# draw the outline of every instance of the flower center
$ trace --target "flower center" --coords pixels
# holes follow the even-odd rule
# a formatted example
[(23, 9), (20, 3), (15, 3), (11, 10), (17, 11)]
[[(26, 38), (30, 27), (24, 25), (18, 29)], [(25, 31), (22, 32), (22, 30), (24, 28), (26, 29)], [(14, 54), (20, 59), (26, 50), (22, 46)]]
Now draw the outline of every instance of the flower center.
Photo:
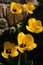
[(26, 47), (26, 44), (21, 44), (20, 47)]
[(14, 12), (16, 12), (16, 9), (13, 9)]
[(11, 50), (9, 49), (7, 49), (6, 52), (7, 54), (11, 54)]

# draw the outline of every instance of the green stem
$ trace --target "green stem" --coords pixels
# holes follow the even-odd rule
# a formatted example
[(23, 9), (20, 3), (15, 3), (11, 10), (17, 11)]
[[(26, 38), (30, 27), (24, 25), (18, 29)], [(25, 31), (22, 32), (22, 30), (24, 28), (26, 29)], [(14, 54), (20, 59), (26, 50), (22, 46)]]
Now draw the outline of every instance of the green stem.
[(31, 64), (32, 65), (33, 65), (33, 60)]
[(25, 63), (26, 61), (27, 58), (26, 53), (25, 54)]
[(21, 54), (19, 54), (18, 65), (20, 65), (20, 58)]

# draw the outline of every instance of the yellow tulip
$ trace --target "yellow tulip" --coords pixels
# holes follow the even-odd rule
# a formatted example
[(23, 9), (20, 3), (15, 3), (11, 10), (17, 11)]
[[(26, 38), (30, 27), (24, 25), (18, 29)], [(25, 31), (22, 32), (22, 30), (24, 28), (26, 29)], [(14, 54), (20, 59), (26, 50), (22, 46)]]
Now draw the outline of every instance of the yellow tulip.
[(38, 33), (42, 32), (43, 28), (42, 24), (40, 20), (36, 20), (35, 18), (30, 18), (28, 21), (28, 25), (26, 25), (26, 29), (29, 31), (34, 33)]
[(24, 51), (27, 50), (29, 51), (32, 50), (37, 47), (37, 44), (34, 43), (34, 39), (32, 35), (30, 34), (25, 34), (22, 32), (21, 31), (18, 35), (17, 39), (18, 43), (18, 50), (22, 53), (26, 52)]
[(10, 9), (11, 13), (16, 14), (18, 14), (22, 13), (22, 9), (20, 4), (15, 2), (11, 2), (10, 7)]
[(37, 9), (36, 8), (31, 2), (28, 3), (23, 5), (23, 6), (26, 10), (28, 12), (31, 14), (33, 14), (33, 10)]
[(19, 52), (17, 50), (16, 46), (12, 43), (11, 43), (8, 41), (7, 40), (4, 44), (4, 51), (1, 53), (4, 58), (9, 58), (10, 55), (10, 57), (14, 57), (18, 56)]

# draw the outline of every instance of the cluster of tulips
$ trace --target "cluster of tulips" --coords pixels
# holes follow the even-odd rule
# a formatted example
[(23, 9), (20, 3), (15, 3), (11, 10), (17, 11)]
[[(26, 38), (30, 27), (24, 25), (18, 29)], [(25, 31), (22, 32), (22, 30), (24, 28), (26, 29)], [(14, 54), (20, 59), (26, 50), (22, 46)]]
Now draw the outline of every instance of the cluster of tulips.
[[(19, 30), (18, 35), (17, 35), (17, 43), (18, 43), (18, 45), (15, 45), (15, 43), (11, 43), (10, 41), (6, 41), (4, 42), (3, 47), (4, 47), (4, 49), (1, 54), (4, 58), (9, 58), (9, 55), (10, 57), (15, 57), (19, 55), (19, 51), (22, 53), (25, 53), (26, 49), (27, 51), (30, 51), (37, 47), (37, 44), (34, 42), (34, 39), (32, 35), (28, 33), (26, 34), (24, 32)], [(21, 14), (22, 13), (23, 7), (25, 11), (27, 12), (27, 16), (28, 14), (33, 14), (34, 12), (33, 12), (36, 9), (36, 6), (32, 4), (30, 1), (29, 3), (26, 4), (20, 4), (21, 3), (11, 2), (11, 4), (10, 4), (10, 11), (12, 14), (15, 15), (15, 14)], [(30, 32), (29, 31), (33, 33), (37, 34), (43, 31), (43, 27), (41, 22), (41, 20), (37, 20), (36, 18), (30, 18), (30, 19), (28, 19), (28, 22), (26, 22), (27, 23), (25, 27), (26, 28), (26, 31)], [(15, 31), (15, 26), (13, 26), (10, 28), (10, 32), (13, 29)], [(18, 50), (20, 50), (18, 51)], [(24, 22), (25, 23), (25, 22)]]

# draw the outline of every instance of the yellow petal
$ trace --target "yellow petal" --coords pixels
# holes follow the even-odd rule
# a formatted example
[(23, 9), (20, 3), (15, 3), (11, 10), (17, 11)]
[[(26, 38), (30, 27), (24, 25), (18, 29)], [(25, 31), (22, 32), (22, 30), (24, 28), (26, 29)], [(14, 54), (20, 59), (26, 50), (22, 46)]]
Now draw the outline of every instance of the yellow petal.
[(22, 41), (25, 35), (23, 32), (20, 32), (18, 35), (17, 39), (18, 43), (18, 45), (21, 45), (22, 43)]
[(33, 43), (32, 44), (26, 47), (26, 50), (30, 51), (37, 47), (37, 44)]
[(28, 21), (28, 26), (30, 26), (30, 28), (35, 21), (36, 23), (36, 19), (34, 18), (30, 18)]
[(15, 57), (19, 55), (19, 52), (17, 50), (13, 50), (14, 52), (10, 54), (11, 57)]
[(0, 54), (5, 58), (10, 58), (7, 56), (9, 55), (3, 52)]
[(26, 26), (26, 29), (29, 31), (34, 33), (35, 31), (36, 30), (32, 27), (28, 26)]
[(26, 35), (23, 40), (23, 44), (24, 43), (27, 45), (25, 46), (31, 45), (32, 42), (33, 44), (34, 40), (34, 39), (32, 35), (30, 34), (26, 34)]
[(35, 48), (37, 47), (37, 44), (36, 43), (32, 43), (32, 47)]
[(29, 46), (25, 48), (27, 49), (26, 50), (30, 51), (34, 49), (33, 47)]
[(41, 27), (35, 31), (35, 33), (39, 33), (43, 31), (42, 27)]
[(15, 2), (12, 2), (10, 5), (10, 10), (13, 14), (14, 12), (13, 11), (14, 5), (15, 7)]
[(24, 53), (25, 50), (26, 49), (19, 46), (17, 47), (20, 52), (23, 53)]
[(26, 26), (26, 29), (31, 32), (35, 33), (39, 33), (42, 32), (43, 28), (42, 27), (38, 28), (37, 28)]
[(31, 14), (33, 14), (33, 11), (29, 10), (27, 11)]
[(40, 20), (37, 20), (35, 21), (33, 26), (37, 28), (39, 28), (43, 25), (42, 24)]

